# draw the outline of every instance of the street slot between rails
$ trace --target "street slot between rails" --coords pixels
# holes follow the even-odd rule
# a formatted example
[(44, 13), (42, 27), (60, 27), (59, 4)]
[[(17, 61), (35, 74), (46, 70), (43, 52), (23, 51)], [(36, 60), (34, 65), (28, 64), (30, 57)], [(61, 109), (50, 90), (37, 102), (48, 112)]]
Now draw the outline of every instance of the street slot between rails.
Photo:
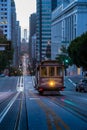
[(24, 81), (23, 76), (22, 76), (18, 78), (17, 87), (17, 91), (21, 93), (21, 97), (20, 102), (19, 109), (16, 120), (14, 130), (16, 130), (20, 129), (20, 120), (22, 111), (23, 97), (24, 85)]
[[(33, 96), (32, 97), (32, 99), (36, 100), (39, 105), (45, 112), (48, 126), (48, 129), (51, 130), (54, 128), (58, 130), (61, 130), (61, 126), (66, 130), (70, 130), (69, 126), (57, 115), (56, 114), (56, 113), (43, 102), (37, 97), (37, 95), (34, 95), (30, 90), (29, 95)], [(39, 99), (40, 100), (37, 100), (35, 99)], [(31, 98), (30, 99), (31, 101)]]
[(21, 98), (19, 108), (17, 115), (16, 121), (15, 124), (14, 130), (19, 130), (20, 128), (19, 129), (20, 125), (20, 120), (22, 109), (22, 105), (23, 101), (22, 97), (23, 99), (23, 95), (22, 93)]
[[(26, 96), (25, 93), (22, 92), (24, 91), (24, 77), (20, 77), (20, 79), (18, 79), (18, 81), (19, 82), (17, 87), (17, 89), (20, 93), (21, 94), (21, 97), (20, 98), (19, 110), (18, 109), (17, 118), (16, 119), (14, 130), (20, 130), (20, 129), (25, 129), (28, 130), (28, 112), (27, 112), (27, 106), (26, 106)], [(24, 116), (23, 116), (23, 112), (25, 112), (25, 120), (27, 121), (25, 123), (26, 125), (25, 126), (26, 128), (24, 128), (24, 126), (22, 125), (22, 123), (24, 120), (23, 120)], [(25, 111), (22, 111), (25, 110)], [(23, 116), (23, 117), (22, 116)]]
[(39, 100), (37, 102), (44, 111), (45, 111), (48, 125), (48, 129), (52, 130), (54, 127), (54, 125), (57, 130), (61, 130), (61, 126), (66, 130), (70, 130), (69, 126), (57, 115), (56, 114), (51, 108), (47, 107), (47, 105)]

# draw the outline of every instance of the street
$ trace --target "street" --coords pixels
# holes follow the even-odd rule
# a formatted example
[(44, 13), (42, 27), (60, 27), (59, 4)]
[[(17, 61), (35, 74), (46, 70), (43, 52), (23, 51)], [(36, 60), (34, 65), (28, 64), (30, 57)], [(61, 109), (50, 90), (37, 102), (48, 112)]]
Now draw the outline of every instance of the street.
[(65, 82), (66, 86), (65, 90), (57, 94), (58, 93), (54, 93), (48, 92), (50, 93), (44, 93), (44, 95), (43, 96), (39, 95), (38, 91), (34, 89), (34, 77), (32, 76), (26, 76), (16, 77), (12, 76), (14, 77), (6, 77), (0, 78), (0, 130), (47, 130), (86, 130), (87, 128), (87, 93), (79, 92), (75, 92), (74, 86), (66, 78)]
[(87, 0), (24, 0), (0, 0), (0, 130), (87, 130)]

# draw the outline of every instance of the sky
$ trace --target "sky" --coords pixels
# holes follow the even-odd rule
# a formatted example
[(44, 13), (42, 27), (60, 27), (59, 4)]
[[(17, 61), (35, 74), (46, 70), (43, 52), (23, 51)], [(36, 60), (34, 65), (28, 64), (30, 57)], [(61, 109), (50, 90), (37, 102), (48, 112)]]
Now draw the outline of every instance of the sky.
[(20, 21), (20, 25), (23, 31), (23, 29), (28, 29), (29, 25), (29, 18), (31, 14), (36, 12), (36, 0), (13, 0), (15, 1), (16, 9), (17, 16), (17, 20)]

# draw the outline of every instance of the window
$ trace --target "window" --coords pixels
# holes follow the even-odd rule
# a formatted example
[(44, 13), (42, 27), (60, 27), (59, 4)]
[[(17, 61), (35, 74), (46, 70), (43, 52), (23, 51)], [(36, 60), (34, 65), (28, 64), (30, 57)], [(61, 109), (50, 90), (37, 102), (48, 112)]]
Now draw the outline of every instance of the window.
[(55, 74), (55, 68), (53, 67), (49, 67), (49, 76), (54, 76)]
[(7, 30), (4, 31), (7, 32)]
[(63, 74), (62, 68), (61, 67), (57, 67), (57, 76), (62, 76)]
[(47, 76), (47, 68), (45, 67), (41, 67), (41, 76), (43, 77)]

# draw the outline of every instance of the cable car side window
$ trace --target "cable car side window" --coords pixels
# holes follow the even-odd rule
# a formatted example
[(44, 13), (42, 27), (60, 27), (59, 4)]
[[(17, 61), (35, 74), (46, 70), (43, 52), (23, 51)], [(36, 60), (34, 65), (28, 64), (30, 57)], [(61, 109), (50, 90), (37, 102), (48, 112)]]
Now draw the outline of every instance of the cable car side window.
[(55, 76), (55, 67), (49, 67), (49, 76)]
[(63, 76), (63, 72), (62, 67), (57, 67), (57, 76)]
[(43, 77), (47, 76), (47, 68), (45, 67), (41, 67), (41, 77)]

